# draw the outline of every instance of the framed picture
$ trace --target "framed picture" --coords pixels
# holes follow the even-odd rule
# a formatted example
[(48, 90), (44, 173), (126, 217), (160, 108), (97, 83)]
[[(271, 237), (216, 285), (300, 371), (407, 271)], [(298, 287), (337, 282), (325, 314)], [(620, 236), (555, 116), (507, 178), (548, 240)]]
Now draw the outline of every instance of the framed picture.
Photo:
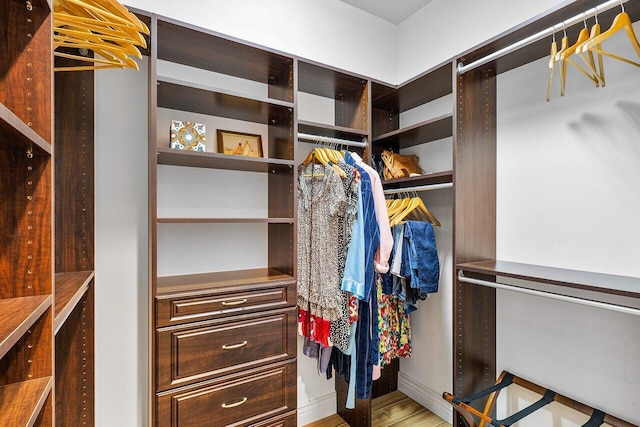
[(217, 129), (218, 152), (223, 154), (247, 156), (250, 157), (263, 157), (261, 135), (248, 134)]

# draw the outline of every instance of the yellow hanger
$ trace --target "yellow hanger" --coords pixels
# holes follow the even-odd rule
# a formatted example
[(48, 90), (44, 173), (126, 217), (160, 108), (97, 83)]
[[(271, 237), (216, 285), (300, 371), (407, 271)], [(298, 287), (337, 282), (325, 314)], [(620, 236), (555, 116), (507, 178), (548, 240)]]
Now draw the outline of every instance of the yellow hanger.
[(430, 212), (420, 197), (404, 198), (398, 210), (392, 214), (389, 225), (394, 226), (401, 223), (404, 219), (410, 215), (414, 215), (417, 219), (426, 221), (435, 226), (439, 226), (441, 225), (437, 218)]
[(634, 49), (640, 58), (640, 43), (637, 38), (633, 28), (631, 20), (628, 14), (624, 11), (624, 7), (621, 2), (622, 12), (616, 16), (610, 28), (606, 31), (595, 37), (590, 39), (581, 46), (581, 52), (593, 51), (636, 66), (640, 67), (640, 63), (631, 60), (603, 50), (599, 46), (602, 42), (616, 33), (624, 29)]
[(67, 53), (55, 52), (56, 56), (97, 64), (89, 66), (85, 65), (66, 67), (55, 67), (55, 71), (87, 70), (105, 68), (121, 68), (130, 67), (138, 70), (138, 65), (129, 55), (141, 58), (141, 52), (136, 46), (146, 47), (146, 42), (141, 33), (149, 34), (149, 28), (116, 0), (54, 0), (54, 48), (67, 47), (90, 49), (103, 58), (96, 58), (86, 57)]
[(344, 171), (328, 158), (327, 153), (323, 147), (317, 147), (309, 153), (303, 162), (305, 165), (311, 162), (314, 158), (324, 165), (329, 165), (338, 173), (340, 177), (345, 178), (346, 174)]
[[(597, 54), (598, 58), (598, 62), (596, 65), (593, 52), (590, 50), (583, 51), (586, 41), (576, 48), (576, 52), (598, 80), (600, 87), (605, 87), (604, 64), (603, 59), (603, 55), (600, 53)], [(601, 34), (601, 28), (598, 19), (597, 11), (595, 17), (595, 23), (591, 29), (590, 37), (587, 41), (593, 39)], [(601, 47), (601, 43), (596, 46), (599, 50)], [(587, 56), (584, 56), (586, 52)]]
[(557, 43), (555, 37), (555, 31), (553, 34), (551, 47), (550, 51), (549, 68), (549, 73), (547, 91), (546, 101), (548, 102), (550, 101), (552, 84), (553, 76), (554, 71), (556, 62), (555, 58), (558, 51)]
[(565, 95), (567, 65), (568, 63), (572, 65), (576, 68), (594, 83), (597, 88), (599, 85), (599, 79), (596, 77), (590, 74), (575, 62), (570, 56), (573, 55), (577, 48), (590, 38), (590, 34), (585, 22), (585, 27), (580, 32), (577, 40), (573, 45), (568, 47), (557, 53), (556, 57), (559, 62), (561, 62), (561, 96)]

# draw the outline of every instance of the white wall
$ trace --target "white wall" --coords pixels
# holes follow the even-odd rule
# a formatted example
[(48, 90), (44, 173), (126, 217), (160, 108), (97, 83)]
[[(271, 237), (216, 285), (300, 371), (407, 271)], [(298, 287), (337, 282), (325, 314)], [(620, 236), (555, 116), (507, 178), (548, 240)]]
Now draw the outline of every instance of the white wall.
[(183, 0), (178, 3), (170, 0), (128, 0), (124, 2), (129, 6), (171, 17), (179, 20), (288, 53), (389, 82), (396, 82), (396, 52), (397, 42), (395, 25), (337, 0), (218, 0), (214, 1), (198, 0)]
[(148, 339), (148, 272), (147, 155), (147, 61), (140, 61), (140, 72), (129, 70), (102, 70), (95, 73), (95, 156), (96, 160), (95, 199), (96, 211), (95, 226), (96, 284), (95, 307), (95, 363), (96, 427), (130, 427), (147, 425)]
[[(545, 102), (548, 73), (547, 60), (543, 59), (499, 76), (498, 83), (497, 256), (504, 260), (629, 276), (640, 277), (640, 194), (637, 189), (640, 178), (640, 86), (636, 83), (639, 76), (637, 68), (615, 60), (605, 59), (606, 87), (597, 89), (575, 69), (569, 67), (566, 96), (560, 99), (557, 74), (551, 103)], [(498, 370), (506, 369), (640, 425), (640, 317), (616, 313), (502, 291), (498, 291)], [(636, 56), (625, 36), (620, 33), (607, 43), (606, 49), (629, 58)], [(532, 418), (525, 426), (546, 425), (540, 419)]]

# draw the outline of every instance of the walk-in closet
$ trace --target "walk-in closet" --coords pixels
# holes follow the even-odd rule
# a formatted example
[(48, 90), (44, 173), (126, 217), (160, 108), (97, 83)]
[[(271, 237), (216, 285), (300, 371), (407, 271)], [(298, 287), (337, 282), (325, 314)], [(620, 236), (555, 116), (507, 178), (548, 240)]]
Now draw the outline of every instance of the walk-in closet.
[(325, 0), (216, 0), (0, 0), (0, 426), (196, 427), (323, 427), (640, 426), (640, 135), (640, 0), (447, 1)]

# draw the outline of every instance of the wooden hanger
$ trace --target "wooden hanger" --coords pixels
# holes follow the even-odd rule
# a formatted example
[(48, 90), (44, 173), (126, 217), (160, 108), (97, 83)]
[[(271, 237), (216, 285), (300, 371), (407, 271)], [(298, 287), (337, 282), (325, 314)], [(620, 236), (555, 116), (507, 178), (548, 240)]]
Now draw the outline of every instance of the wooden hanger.
[(573, 55), (577, 48), (590, 38), (590, 33), (585, 21), (585, 26), (580, 32), (576, 42), (571, 46), (564, 49), (556, 54), (557, 61), (561, 63), (561, 96), (564, 96), (566, 84), (567, 64), (570, 64), (576, 68), (594, 83), (597, 88), (599, 85), (599, 79), (585, 70), (585, 69), (578, 65), (570, 56)]
[(549, 68), (549, 75), (548, 79), (547, 92), (546, 101), (548, 102), (550, 101), (552, 84), (554, 70), (555, 68), (556, 60), (555, 60), (558, 49), (557, 42), (555, 36), (555, 31), (552, 37), (552, 42), (550, 51)]
[(401, 202), (395, 210), (391, 212), (390, 219), (390, 226), (394, 226), (402, 223), (404, 219), (411, 215), (415, 215), (419, 220), (426, 221), (435, 226), (442, 226), (438, 220), (428, 209), (420, 197), (409, 198), (401, 199)]
[(618, 32), (622, 30), (625, 30), (627, 36), (638, 56), (640, 57), (640, 44), (634, 31), (630, 17), (624, 10), (624, 6), (621, 1), (622, 12), (616, 16), (610, 28), (606, 31), (595, 37), (590, 39), (581, 46), (581, 52), (593, 51), (627, 63), (636, 66), (640, 67), (640, 63), (639, 63), (604, 50), (599, 46), (602, 42)]
[[(598, 62), (596, 63), (593, 52), (590, 50), (583, 51), (586, 41), (576, 48), (576, 52), (598, 80), (600, 87), (605, 87), (605, 81), (604, 68), (603, 55), (600, 53), (597, 54)], [(597, 9), (596, 11), (595, 16), (595, 23), (591, 29), (589, 40), (593, 39), (601, 34), (601, 28), (598, 19)], [(599, 50), (601, 47), (601, 43), (596, 46)]]
[(130, 67), (138, 70), (138, 65), (129, 55), (142, 59), (141, 51), (135, 46), (146, 48), (147, 44), (142, 34), (149, 34), (149, 28), (116, 0), (54, 0), (54, 48), (66, 47), (91, 50), (102, 58), (87, 57), (71, 53), (54, 51), (55, 56), (96, 64), (65, 67), (56, 67), (54, 71), (65, 71), (88, 70), (107, 68), (123, 68)]
[(346, 174), (337, 164), (330, 160), (327, 153), (323, 147), (317, 147), (309, 153), (303, 162), (305, 165), (310, 163), (314, 158), (322, 164), (326, 166), (329, 165), (338, 173), (341, 178), (345, 178)]

